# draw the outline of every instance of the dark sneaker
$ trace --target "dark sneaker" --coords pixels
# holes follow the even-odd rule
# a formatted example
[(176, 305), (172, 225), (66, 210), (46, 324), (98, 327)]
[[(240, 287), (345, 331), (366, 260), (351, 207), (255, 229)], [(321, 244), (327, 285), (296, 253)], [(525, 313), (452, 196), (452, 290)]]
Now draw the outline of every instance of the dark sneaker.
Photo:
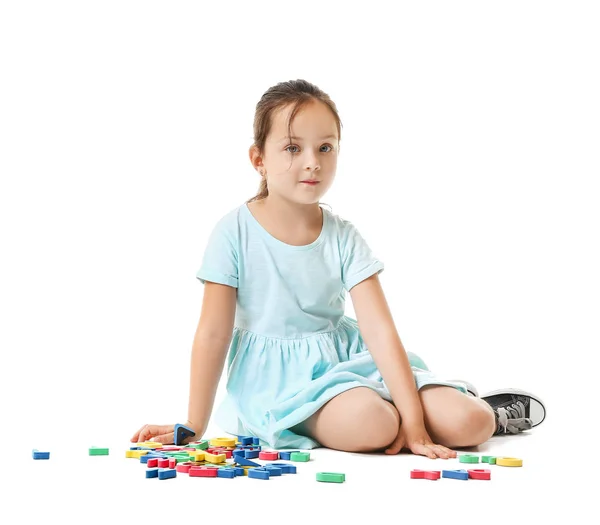
[(456, 379), (457, 380), (450, 380), (451, 382), (460, 383), (466, 388), (468, 395), (475, 397), (479, 397), (479, 394), (475, 386), (468, 382), (464, 380), (460, 380)]
[(498, 426), (496, 434), (505, 433), (516, 433), (536, 427), (544, 421), (546, 414), (545, 406), (540, 398), (522, 390), (509, 388), (494, 391), (486, 394), (480, 398), (484, 400), (493, 408), (496, 415)]

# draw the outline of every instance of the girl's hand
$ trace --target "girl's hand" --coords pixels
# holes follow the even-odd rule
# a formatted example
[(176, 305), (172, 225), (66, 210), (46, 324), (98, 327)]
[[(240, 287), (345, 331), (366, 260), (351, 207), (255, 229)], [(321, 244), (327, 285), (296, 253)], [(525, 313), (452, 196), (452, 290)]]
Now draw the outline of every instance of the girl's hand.
[(440, 458), (444, 459), (453, 458), (457, 456), (456, 452), (443, 446), (433, 443), (429, 435), (424, 427), (407, 429), (401, 424), (396, 440), (385, 450), (385, 454), (398, 454), (402, 449), (407, 448), (414, 454), (427, 456), (432, 459)]
[[(169, 425), (144, 425), (132, 436), (131, 441), (132, 443), (150, 441), (157, 442), (163, 444), (174, 444), (174, 430), (175, 424)], [(185, 425), (195, 431), (196, 435), (191, 438), (186, 438), (183, 442), (184, 444), (194, 439), (197, 439), (198, 433), (194, 428), (190, 426), (189, 422), (186, 422)]]

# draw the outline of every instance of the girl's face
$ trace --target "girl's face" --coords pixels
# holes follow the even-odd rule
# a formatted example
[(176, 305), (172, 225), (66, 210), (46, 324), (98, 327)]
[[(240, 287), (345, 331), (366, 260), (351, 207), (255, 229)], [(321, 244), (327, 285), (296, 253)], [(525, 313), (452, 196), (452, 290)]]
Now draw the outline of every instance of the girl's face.
[[(255, 166), (266, 173), (267, 184), (269, 195), (280, 197), (301, 204), (309, 204), (318, 203), (320, 199), (329, 189), (335, 177), (339, 147), (336, 121), (329, 107), (318, 101), (312, 101), (302, 108), (296, 115), (291, 125), (291, 140), (288, 134), (288, 116), (291, 111), (291, 105), (273, 114), (272, 126), (266, 144), (261, 166), (259, 158)], [(316, 183), (304, 183), (307, 179)]]

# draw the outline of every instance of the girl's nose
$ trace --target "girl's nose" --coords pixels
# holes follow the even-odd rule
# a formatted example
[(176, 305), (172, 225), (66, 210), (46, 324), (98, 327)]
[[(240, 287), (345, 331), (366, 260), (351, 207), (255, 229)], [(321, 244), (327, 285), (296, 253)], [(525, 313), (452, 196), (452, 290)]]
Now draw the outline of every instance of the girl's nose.
[(314, 151), (309, 148), (306, 148), (305, 153), (305, 160), (304, 158), (305, 166), (305, 171), (312, 171), (319, 170), (320, 168), (319, 160), (317, 155)]
[(319, 170), (320, 166), (316, 157), (312, 156), (312, 157), (307, 159), (306, 161), (305, 168), (306, 171), (312, 171)]

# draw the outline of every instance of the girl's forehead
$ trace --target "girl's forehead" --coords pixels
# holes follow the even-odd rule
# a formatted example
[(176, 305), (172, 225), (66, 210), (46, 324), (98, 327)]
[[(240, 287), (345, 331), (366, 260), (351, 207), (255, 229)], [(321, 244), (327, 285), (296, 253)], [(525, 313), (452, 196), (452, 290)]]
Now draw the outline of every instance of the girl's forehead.
[[(291, 135), (294, 137), (310, 139), (310, 137), (335, 139), (338, 135), (336, 121), (330, 109), (324, 104), (318, 102), (307, 104), (298, 111), (291, 122)], [(277, 142), (289, 139), (290, 136), (288, 128), (289, 117), (292, 110), (292, 106), (286, 106), (273, 114), (273, 118), (270, 136), (271, 140)]]

